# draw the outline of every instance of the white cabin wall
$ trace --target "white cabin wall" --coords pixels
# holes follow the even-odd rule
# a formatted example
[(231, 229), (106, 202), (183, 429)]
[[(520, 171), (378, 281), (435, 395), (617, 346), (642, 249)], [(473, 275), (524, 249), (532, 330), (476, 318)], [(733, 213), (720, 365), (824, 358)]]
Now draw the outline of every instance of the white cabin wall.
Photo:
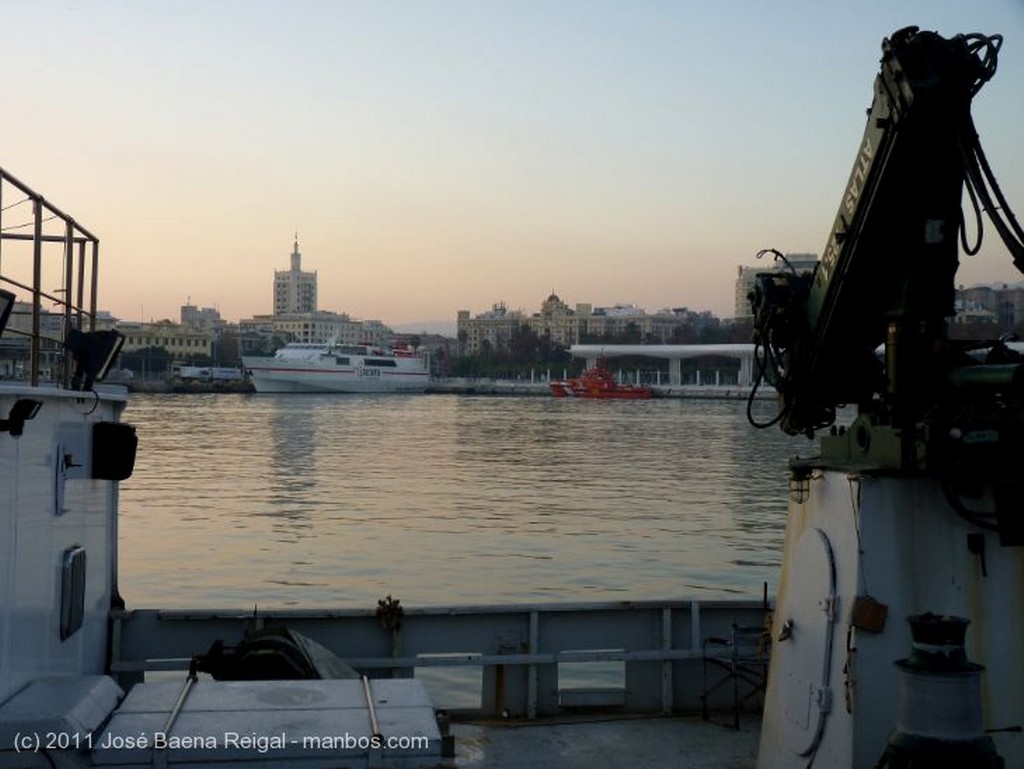
[[(123, 391), (97, 398), (94, 394), (7, 385), (0, 387), (0, 419), (5, 418), (19, 397), (43, 401), (36, 418), (26, 422), (21, 437), (0, 431), (0, 668), (0, 703), (38, 676), (103, 673), (106, 662), (109, 611), (114, 578), (116, 539), (116, 482), (90, 478), (91, 428), (96, 421), (115, 421), (126, 403)], [(86, 548), (85, 614), (82, 627), (65, 640), (60, 640), (61, 558), (66, 548), (76, 545)], [(80, 466), (63, 468), (63, 455), (70, 455), (68, 464)]]

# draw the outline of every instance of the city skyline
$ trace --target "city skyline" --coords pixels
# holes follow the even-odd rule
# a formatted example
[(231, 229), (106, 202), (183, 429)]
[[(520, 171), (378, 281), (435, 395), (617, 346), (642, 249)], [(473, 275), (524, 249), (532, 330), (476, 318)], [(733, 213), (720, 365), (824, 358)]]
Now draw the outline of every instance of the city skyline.
[[(702, 4), (686, 2), (552, 4), (300, 2), (202, 2), (186, 7), (155, 3), (53, 1), (5, 8), (5, 52), (16, 67), (0, 127), (3, 166), (78, 218), (101, 239), (101, 306), (122, 319), (175, 317), (184, 301), (217, 308), (229, 320), (273, 312), (273, 273), (285, 267), (296, 229), (308, 267), (319, 272), (319, 307), (399, 326), (452, 321), (459, 308), (480, 312), (499, 300), (516, 309), (534, 307), (550, 292), (603, 307), (628, 302), (650, 309), (680, 305), (730, 318), (737, 265), (752, 265), (758, 249), (821, 253), (860, 139), (883, 37), (910, 23), (950, 36), (962, 32), (1001, 33), (1005, 38), (995, 78), (974, 98), (975, 123), (999, 183), (1019, 215), (1024, 208), (1024, 150), (1017, 134), (1024, 121), (1024, 4), (1017, 0), (869, 2), (837, 7), (799, 2)], [(1020, 278), (990, 226), (980, 255), (965, 258), (957, 283), (1014, 282)]]
[[(740, 292), (748, 290), (750, 281), (749, 273), (762, 267), (766, 269), (778, 268), (778, 264), (766, 263), (762, 265), (741, 266), (739, 277), (734, 275), (733, 312), (721, 315), (707, 308), (666, 304), (658, 307), (643, 306), (633, 302), (618, 302), (611, 304), (596, 304), (583, 299), (569, 297), (571, 306), (586, 305), (591, 311), (635, 313), (651, 315), (683, 309), (700, 314), (708, 311), (717, 318), (729, 320), (737, 317)], [(501, 299), (488, 303), (481, 301), (470, 307), (461, 307), (454, 311), (456, 316), (465, 311), (473, 318), (488, 316), (499, 311), (510, 316), (521, 314), (528, 317), (537, 313), (526, 306), (513, 307)], [(412, 331), (419, 327), (433, 333), (452, 333), (456, 326), (457, 317), (429, 321), (416, 321), (394, 324), (395, 330)], [(216, 312), (219, 318), (229, 323), (281, 314), (275, 310), (269, 313), (255, 313), (237, 318), (223, 318), (216, 304), (208, 306), (193, 303), (190, 295), (184, 304), (179, 305), (179, 313), (183, 318), (187, 309), (194, 313)], [(1024, 285), (1024, 279), (957, 284), (957, 288), (1005, 289)], [(798, 269), (809, 269), (809, 261), (817, 261), (817, 254), (789, 254), (787, 261)], [(376, 321), (380, 319), (355, 317), (341, 309), (317, 306), (313, 311), (350, 316), (356, 321)], [(545, 302), (552, 298), (564, 301), (566, 297), (552, 288), (536, 301), (536, 306), (542, 309)], [(299, 269), (298, 239), (293, 240), (292, 271)], [(177, 322), (170, 316), (158, 318), (151, 316), (141, 322)], [(282, 275), (290, 270), (275, 270), (274, 291), (276, 292)], [(312, 276), (314, 295), (316, 291), (316, 270), (301, 273)], [(122, 322), (135, 320), (131, 318), (117, 318)], [(749, 318), (749, 311), (743, 314)], [(110, 312), (102, 308), (100, 312)]]

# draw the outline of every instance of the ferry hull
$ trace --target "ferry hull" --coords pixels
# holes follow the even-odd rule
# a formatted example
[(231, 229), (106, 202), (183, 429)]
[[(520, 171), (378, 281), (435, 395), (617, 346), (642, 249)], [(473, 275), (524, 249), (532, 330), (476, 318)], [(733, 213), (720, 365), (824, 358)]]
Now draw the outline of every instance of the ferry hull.
[(335, 369), (310, 366), (290, 362), (285, 366), (272, 358), (261, 359), (243, 358), (243, 364), (250, 376), (254, 389), (259, 393), (423, 393), (427, 387), (430, 375), (424, 370), (409, 369), (405, 370), (385, 371), (352, 367)]

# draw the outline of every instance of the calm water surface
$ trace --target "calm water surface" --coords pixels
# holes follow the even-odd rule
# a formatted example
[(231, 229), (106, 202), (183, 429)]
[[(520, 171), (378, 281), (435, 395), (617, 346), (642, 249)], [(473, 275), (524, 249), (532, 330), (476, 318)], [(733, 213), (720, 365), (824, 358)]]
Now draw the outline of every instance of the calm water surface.
[(749, 427), (740, 401), (661, 400), (620, 402), (461, 396), (132, 395), (124, 419), (136, 425), (141, 445), (134, 475), (121, 484), (120, 589), (130, 607), (371, 607), (388, 593), (410, 606), (462, 603), (752, 596), (777, 577), (787, 497), (787, 458), (810, 447), (807, 441)]

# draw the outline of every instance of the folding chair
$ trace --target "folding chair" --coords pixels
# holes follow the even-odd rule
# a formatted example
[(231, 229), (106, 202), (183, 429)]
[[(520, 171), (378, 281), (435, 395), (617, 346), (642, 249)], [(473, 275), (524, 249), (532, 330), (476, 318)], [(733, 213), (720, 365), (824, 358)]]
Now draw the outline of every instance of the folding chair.
[[(732, 683), (732, 727), (738, 731), (741, 711), (754, 696), (764, 693), (766, 687), (770, 639), (770, 634), (762, 626), (740, 626), (733, 624), (731, 638), (708, 637), (703, 642), (702, 657), (703, 679), (703, 692), (701, 696), (702, 720), (711, 720), (709, 714), (709, 698), (716, 691)], [(709, 677), (715, 679), (709, 687)]]

